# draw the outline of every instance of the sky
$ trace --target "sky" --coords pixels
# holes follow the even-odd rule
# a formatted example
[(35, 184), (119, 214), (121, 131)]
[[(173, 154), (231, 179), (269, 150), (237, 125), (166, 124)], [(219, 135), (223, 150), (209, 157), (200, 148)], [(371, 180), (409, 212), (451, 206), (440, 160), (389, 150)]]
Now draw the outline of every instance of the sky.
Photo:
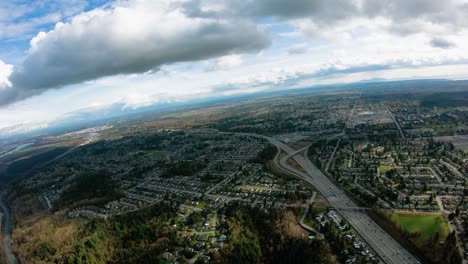
[(308, 87), (319, 84), (344, 83), (383, 78), (389, 80), (427, 78), (468, 79), (468, 0), (462, 0), (233, 0), (53, 0), (0, 0), (0, 135), (20, 132), (47, 127), (56, 122), (84, 114), (92, 115), (108, 109), (122, 111), (165, 103), (189, 101), (195, 99), (253, 93), (261, 91)]

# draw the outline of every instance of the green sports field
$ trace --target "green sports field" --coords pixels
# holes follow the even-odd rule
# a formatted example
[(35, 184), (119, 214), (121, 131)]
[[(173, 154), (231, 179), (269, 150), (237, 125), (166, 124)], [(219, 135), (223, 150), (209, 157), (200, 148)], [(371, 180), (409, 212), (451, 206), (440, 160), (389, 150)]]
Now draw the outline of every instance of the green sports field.
[(419, 246), (424, 244), (428, 239), (430, 239), (438, 232), (441, 240), (445, 239), (449, 233), (449, 229), (447, 224), (444, 219), (441, 215), (431, 214), (418, 214), (396, 213), (392, 213), (390, 217), (391, 221), (399, 228), (406, 232), (411, 233), (418, 233), (421, 235), (414, 238), (414, 243)]

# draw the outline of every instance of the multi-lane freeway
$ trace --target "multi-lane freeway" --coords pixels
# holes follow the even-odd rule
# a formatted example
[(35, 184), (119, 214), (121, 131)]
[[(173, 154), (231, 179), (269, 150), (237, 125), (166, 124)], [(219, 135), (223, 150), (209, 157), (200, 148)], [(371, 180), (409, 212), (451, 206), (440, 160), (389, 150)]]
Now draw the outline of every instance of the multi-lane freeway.
[[(419, 261), (388, 234), (363, 211), (358, 209), (359, 207), (355, 202), (348, 197), (344, 191), (339, 188), (311, 162), (308, 158), (303, 155), (302, 151), (297, 151), (285, 144), (273, 138), (259, 135), (250, 134), (248, 135), (264, 138), (288, 155), (281, 159), (280, 164), (275, 160), (277, 165), (314, 186), (329, 202), (331, 206), (337, 210), (376, 253), (380, 257), (383, 262), (392, 264), (411, 263), (419, 263)], [(285, 161), (289, 158), (294, 159), (303, 170), (300, 170), (292, 167)]]

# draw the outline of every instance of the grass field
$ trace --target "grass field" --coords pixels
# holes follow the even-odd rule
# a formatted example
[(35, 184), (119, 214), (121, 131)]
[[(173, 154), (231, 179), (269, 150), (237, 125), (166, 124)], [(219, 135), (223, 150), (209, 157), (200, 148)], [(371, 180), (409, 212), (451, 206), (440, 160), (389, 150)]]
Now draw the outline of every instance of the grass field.
[(404, 231), (410, 233), (419, 233), (420, 235), (414, 238), (414, 243), (418, 246), (423, 245), (427, 240), (432, 238), (438, 232), (441, 240), (445, 240), (445, 239), (449, 233), (449, 229), (447, 224), (444, 219), (441, 215), (427, 214), (414, 214), (396, 213), (392, 213), (390, 216), (391, 221), (398, 227)]
[(201, 201), (194, 207), (198, 208), (203, 209), (208, 205), (208, 202), (206, 201)]
[(394, 169), (398, 168), (397, 166), (387, 165), (380, 165), (379, 167), (379, 171), (382, 172), (388, 171)]

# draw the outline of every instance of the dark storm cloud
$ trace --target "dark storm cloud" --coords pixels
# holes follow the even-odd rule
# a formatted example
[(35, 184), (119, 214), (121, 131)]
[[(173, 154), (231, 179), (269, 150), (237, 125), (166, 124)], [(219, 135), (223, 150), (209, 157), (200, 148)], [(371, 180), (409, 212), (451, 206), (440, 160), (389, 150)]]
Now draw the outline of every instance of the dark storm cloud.
[(270, 18), (282, 20), (295, 19), (308, 19), (315, 24), (329, 27), (339, 22), (355, 18), (369, 18), (382, 17), (390, 20), (392, 24), (388, 28), (391, 32), (404, 35), (418, 33), (426, 29), (419, 25), (424, 22), (442, 25), (452, 31), (468, 25), (468, 4), (453, 0), (354, 0), (248, 0), (244, 1), (232, 0), (194, 0), (183, 3), (184, 10), (189, 16), (202, 17), (239, 17), (253, 19), (259, 19)]
[(454, 47), (455, 45), (451, 42), (447, 40), (442, 38), (436, 37), (437, 38), (433, 38), (430, 42), (430, 44), (432, 47), (446, 49)]
[[(354, 15), (358, 12), (358, 8), (352, 1), (346, 0), (255, 0), (248, 0), (244, 1), (232, 0), (219, 1), (211, 0), (194, 0), (185, 3), (183, 6), (186, 13), (191, 16), (200, 17), (221, 17), (225, 16), (249, 18), (253, 19), (272, 18), (283, 19), (308, 18), (312, 18), (324, 23), (331, 23), (348, 18)], [(222, 3), (221, 9), (212, 10), (208, 7), (214, 3)]]
[(373, 0), (365, 0), (362, 6), (362, 10), (365, 15), (372, 16), (383, 16), (392, 18), (397, 19), (406, 19), (413, 18), (421, 16), (434, 15), (446, 10), (446, 8), (450, 6), (448, 3), (453, 2), (450, 0), (446, 1), (434, 0), (384, 0), (377, 1)]
[(390, 32), (402, 35), (406, 35), (424, 32), (430, 32), (432, 27), (439, 27), (439, 29), (448, 33), (452, 33), (464, 28), (468, 25), (468, 4), (453, 0), (439, 1), (441, 0), (385, 0), (381, 1), (367, 0), (363, 0), (361, 10), (362, 16), (371, 18), (376, 17), (384, 17), (392, 22), (388, 29)]

